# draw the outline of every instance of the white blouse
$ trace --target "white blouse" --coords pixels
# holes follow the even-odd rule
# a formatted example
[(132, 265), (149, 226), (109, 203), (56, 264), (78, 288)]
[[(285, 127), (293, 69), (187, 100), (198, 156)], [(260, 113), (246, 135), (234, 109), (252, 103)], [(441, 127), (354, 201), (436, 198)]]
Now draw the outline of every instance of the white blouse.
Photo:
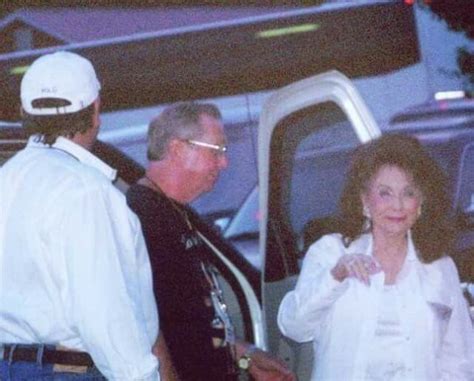
[(397, 287), (396, 285), (385, 285), (379, 299), (379, 307), (373, 342), (371, 351), (372, 355), (369, 361), (367, 368), (366, 379), (372, 381), (385, 381), (406, 380), (406, 364), (404, 360), (403, 355), (406, 351), (407, 342), (404, 337), (401, 325), (399, 313), (396, 307), (396, 302), (399, 298)]

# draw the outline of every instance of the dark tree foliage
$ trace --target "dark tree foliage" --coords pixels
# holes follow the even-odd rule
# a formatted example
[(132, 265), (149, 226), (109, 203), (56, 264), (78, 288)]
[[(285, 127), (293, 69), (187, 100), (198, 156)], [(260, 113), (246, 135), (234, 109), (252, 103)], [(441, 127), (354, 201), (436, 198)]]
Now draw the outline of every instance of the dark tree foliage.
[(433, 0), (429, 1), (425, 1), (425, 3), (431, 10), (435, 14), (440, 18), (446, 21), (450, 29), (455, 31), (464, 32), (469, 39), (474, 39), (474, 1), (470, 0)]
[(458, 51), (457, 62), (460, 69), (461, 73), (466, 76), (470, 83), (472, 88), (474, 85), (474, 50), (469, 51), (465, 48), (460, 48)]
[[(459, 32), (463, 32), (470, 40), (474, 40), (474, 0), (425, 0), (424, 3), (437, 17), (445, 21), (450, 29)], [(474, 90), (474, 53), (473, 44), (470, 44), (470, 47), (463, 47), (458, 49), (457, 60), (459, 71), (454, 75), (463, 76), (468, 82), (468, 87)]]

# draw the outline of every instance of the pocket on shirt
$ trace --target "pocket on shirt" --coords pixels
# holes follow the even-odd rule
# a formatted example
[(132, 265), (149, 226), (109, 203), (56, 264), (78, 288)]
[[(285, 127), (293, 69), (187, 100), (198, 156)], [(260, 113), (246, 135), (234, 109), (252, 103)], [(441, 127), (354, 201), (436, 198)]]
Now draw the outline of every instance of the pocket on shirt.
[(452, 309), (451, 307), (444, 304), (429, 302), (429, 304), (437, 319), (443, 322), (445, 321), (449, 321), (450, 318), (452, 313)]
[(433, 314), (434, 320), (434, 326), (435, 332), (434, 332), (436, 339), (436, 343), (439, 347), (442, 343), (447, 330), (448, 326), (452, 313), (452, 308), (444, 304), (429, 302), (428, 304)]

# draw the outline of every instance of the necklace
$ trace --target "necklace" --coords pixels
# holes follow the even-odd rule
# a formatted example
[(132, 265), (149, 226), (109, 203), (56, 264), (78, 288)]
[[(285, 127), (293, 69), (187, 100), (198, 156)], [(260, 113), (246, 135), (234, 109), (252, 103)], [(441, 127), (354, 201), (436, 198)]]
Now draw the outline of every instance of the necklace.
[(150, 176), (145, 175), (144, 178), (148, 181), (150, 185), (152, 185), (155, 191), (163, 196), (171, 206), (185, 222), (189, 230), (194, 231), (193, 225), (192, 225), (187, 212), (175, 201), (171, 198), (166, 195), (158, 184), (149, 177)]

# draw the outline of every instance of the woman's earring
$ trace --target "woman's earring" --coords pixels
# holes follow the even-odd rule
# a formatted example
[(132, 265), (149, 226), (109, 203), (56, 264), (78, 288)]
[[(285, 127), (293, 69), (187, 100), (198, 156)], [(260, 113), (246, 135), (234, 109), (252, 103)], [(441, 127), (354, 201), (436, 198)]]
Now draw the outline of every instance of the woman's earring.
[(417, 210), (417, 218), (419, 218), (421, 216), (422, 212), (422, 207), (420, 204)]
[(371, 218), (370, 211), (367, 206), (364, 206), (363, 209), (363, 214), (364, 218), (363, 229), (364, 232), (367, 232), (371, 230), (372, 224)]
[(367, 206), (364, 205), (363, 208), (363, 213), (364, 217), (365, 217), (369, 219), (370, 219), (370, 212)]

